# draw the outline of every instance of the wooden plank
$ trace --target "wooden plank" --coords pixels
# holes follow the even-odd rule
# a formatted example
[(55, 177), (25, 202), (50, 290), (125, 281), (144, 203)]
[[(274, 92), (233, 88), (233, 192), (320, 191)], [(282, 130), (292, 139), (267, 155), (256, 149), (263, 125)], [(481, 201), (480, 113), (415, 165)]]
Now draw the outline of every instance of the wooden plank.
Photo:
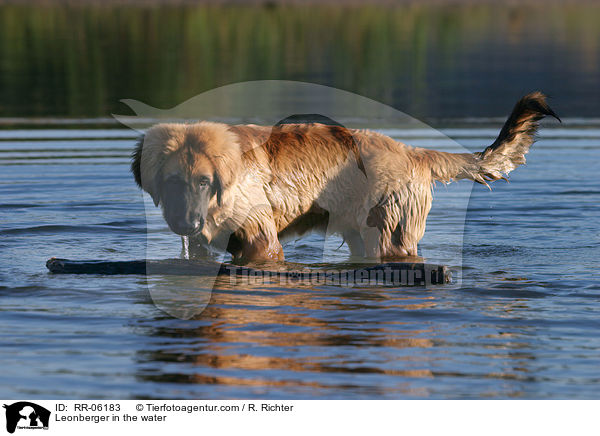
[(46, 262), (47, 269), (54, 274), (137, 275), (191, 275), (195, 276), (226, 275), (239, 278), (258, 278), (285, 279), (287, 283), (299, 282), (350, 285), (373, 284), (388, 286), (412, 286), (437, 285), (449, 283), (452, 275), (444, 265), (417, 263), (393, 262), (352, 269), (310, 268), (295, 270), (265, 270), (243, 266), (209, 261), (176, 259), (119, 261), (91, 260), (75, 260), (52, 258)]

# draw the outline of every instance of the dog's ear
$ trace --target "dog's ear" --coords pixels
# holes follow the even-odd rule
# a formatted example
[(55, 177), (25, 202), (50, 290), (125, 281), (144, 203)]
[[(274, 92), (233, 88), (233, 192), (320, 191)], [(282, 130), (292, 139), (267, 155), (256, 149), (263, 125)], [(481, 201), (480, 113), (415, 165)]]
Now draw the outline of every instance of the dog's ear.
[(220, 180), (219, 176), (218, 176), (215, 171), (214, 184), (214, 191), (212, 191), (216, 194), (217, 198), (217, 203), (220, 208), (223, 204), (223, 189)]
[(158, 207), (160, 200), (160, 196), (159, 198), (158, 192), (156, 188), (155, 188), (148, 194), (150, 194), (152, 199), (155, 206), (156, 207)]
[(141, 164), (143, 145), (145, 136), (141, 135), (138, 139), (134, 150), (131, 156), (131, 172), (133, 173), (136, 183), (138, 187), (142, 188), (141, 172)]
[(235, 182), (237, 178), (237, 175), (240, 169), (240, 156), (235, 156), (221, 155), (215, 157), (213, 161), (215, 167), (214, 180), (218, 206), (223, 206), (225, 191), (231, 187)]
[(158, 206), (160, 198), (159, 199), (158, 190), (156, 184), (156, 177), (153, 177), (149, 187), (147, 183), (145, 187), (142, 181), (142, 164), (143, 160), (142, 158), (144, 146), (145, 135), (141, 135), (131, 156), (132, 161), (131, 164), (131, 171), (133, 174), (137, 185), (148, 192), (152, 198), (155, 206)]

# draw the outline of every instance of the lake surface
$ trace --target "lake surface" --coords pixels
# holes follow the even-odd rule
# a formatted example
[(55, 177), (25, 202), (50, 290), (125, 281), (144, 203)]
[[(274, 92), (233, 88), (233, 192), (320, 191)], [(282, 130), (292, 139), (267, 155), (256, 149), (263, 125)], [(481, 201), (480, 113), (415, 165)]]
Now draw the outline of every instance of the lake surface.
[[(600, 120), (568, 119), (561, 125), (547, 123), (528, 157), (528, 164), (511, 174), (511, 183), (495, 182), (492, 191), (475, 185), (469, 200), (462, 249), (462, 280), (459, 286), (420, 288), (346, 288), (337, 286), (289, 287), (270, 285), (249, 288), (217, 287), (205, 312), (190, 320), (175, 319), (153, 305), (144, 276), (97, 276), (49, 275), (44, 264), (52, 256), (79, 259), (141, 259), (146, 255), (146, 217), (143, 199), (129, 172), (129, 156), (136, 134), (132, 130), (95, 128), (91, 125), (34, 129), (24, 127), (0, 132), (0, 398), (250, 398), (295, 399), (600, 398), (600, 278), (599, 179)], [(502, 121), (476, 120), (450, 122), (444, 133), (474, 152), (493, 141)], [(424, 243), (432, 246), (453, 225), (436, 197)], [(309, 237), (286, 246), (289, 261), (316, 262), (317, 239)], [(445, 146), (423, 133), (395, 130), (386, 132), (415, 145)], [(345, 245), (338, 252), (340, 262), (345, 257)]]
[(335, 87), (374, 99), (422, 119), (502, 115), (523, 94), (538, 89), (550, 94), (561, 117), (600, 117), (600, 3), (586, 0), (555, 1), (523, 0), (516, 2), (480, 1), (436, 1), (366, 2), (324, 1), (317, 4), (300, 2), (256, 1), (232, 2), (142, 1), (63, 2), (32, 1), (0, 3), (0, 117), (31, 116), (105, 117), (109, 113), (122, 113), (121, 99), (131, 98), (165, 110), (206, 91), (232, 83), (268, 79), (302, 81)]

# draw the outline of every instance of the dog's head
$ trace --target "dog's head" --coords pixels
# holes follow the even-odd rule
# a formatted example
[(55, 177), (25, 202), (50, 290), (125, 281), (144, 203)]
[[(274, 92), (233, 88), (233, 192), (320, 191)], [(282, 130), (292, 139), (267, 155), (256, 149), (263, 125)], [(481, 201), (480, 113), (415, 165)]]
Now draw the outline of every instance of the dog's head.
[(132, 157), (131, 169), (138, 185), (150, 194), (156, 206), (162, 205), (163, 214), (171, 230), (180, 235), (191, 235), (201, 231), (211, 208), (222, 206), (228, 189), (235, 183), (241, 161), (241, 154), (236, 135), (224, 124), (202, 122), (194, 124), (159, 124), (149, 129), (138, 143)]

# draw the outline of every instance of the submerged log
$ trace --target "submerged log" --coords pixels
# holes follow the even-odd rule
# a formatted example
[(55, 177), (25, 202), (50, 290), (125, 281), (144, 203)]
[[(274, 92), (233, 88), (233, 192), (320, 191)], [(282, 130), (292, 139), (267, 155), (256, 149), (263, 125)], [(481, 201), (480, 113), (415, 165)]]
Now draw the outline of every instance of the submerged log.
[(403, 262), (393, 262), (355, 268), (334, 269), (330, 267), (289, 270), (262, 269), (225, 263), (219, 263), (211, 261), (174, 259), (158, 260), (111, 261), (95, 260), (75, 260), (52, 258), (47, 261), (46, 266), (51, 273), (56, 274), (136, 275), (164, 275), (223, 276), (252, 279), (269, 279), (274, 282), (278, 279), (285, 279), (287, 283), (302, 282), (318, 284), (361, 285), (374, 284), (388, 286), (415, 286), (436, 285), (450, 283), (451, 275), (448, 269), (443, 265)]

